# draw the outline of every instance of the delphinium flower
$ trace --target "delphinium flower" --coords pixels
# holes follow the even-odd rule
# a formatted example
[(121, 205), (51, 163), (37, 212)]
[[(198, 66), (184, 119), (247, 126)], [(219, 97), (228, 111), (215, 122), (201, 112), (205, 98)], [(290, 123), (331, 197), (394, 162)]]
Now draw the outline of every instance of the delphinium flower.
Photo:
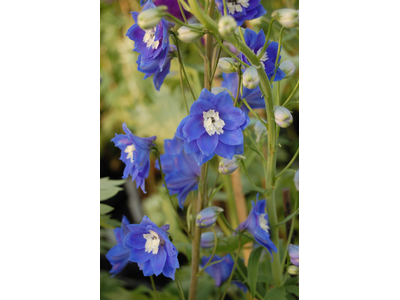
[(193, 103), (190, 109), (190, 114), (182, 120), (177, 129), (176, 136), (184, 140), (184, 149), (187, 154), (193, 154), (199, 166), (211, 159), (216, 154), (222, 157), (232, 159), (233, 155), (238, 154), (243, 154), (244, 150), (242, 130), (247, 127), (249, 122), (244, 113), (238, 108), (234, 107), (232, 99), (228, 92), (224, 91), (216, 95), (210, 92), (206, 89), (203, 89), (197, 101)]
[[(187, 196), (190, 191), (197, 190), (200, 176), (201, 168), (196, 162), (192, 154), (186, 154), (183, 148), (183, 141), (175, 136), (172, 140), (168, 139), (164, 140), (165, 154), (160, 155), (163, 173), (166, 173), (165, 179), (170, 195), (178, 194), (178, 200), (180, 208), (182, 209)], [(156, 163), (156, 168), (159, 169), (158, 159)]]
[[(241, 26), (245, 20), (250, 20), (255, 19), (262, 16), (267, 13), (267, 12), (261, 4), (261, 0), (226, 0), (227, 10), (228, 15), (231, 15), (237, 22), (237, 26)], [(223, 0), (215, 0), (216, 4), (218, 8), (222, 15), (224, 15), (224, 7)]]
[(120, 160), (126, 164), (123, 174), (122, 178), (125, 179), (130, 175), (133, 178), (131, 179), (136, 181), (137, 189), (140, 186), (143, 192), (146, 193), (145, 188), (145, 178), (147, 178), (149, 174), (150, 166), (150, 161), (149, 157), (151, 150), (152, 145), (156, 139), (156, 135), (148, 138), (141, 138), (133, 134), (127, 127), (125, 123), (122, 125), (124, 132), (127, 134), (116, 134), (114, 138), (110, 141), (114, 142), (115, 146), (121, 149), (121, 153)]
[[(210, 263), (212, 262), (219, 261), (223, 259), (224, 260), (220, 262), (207, 267), (205, 270), (214, 280), (215, 282), (215, 286), (218, 287), (222, 285), (229, 277), (232, 271), (234, 263), (233, 259), (230, 254), (227, 254), (227, 255), (223, 257), (219, 257), (218, 255), (214, 255), (214, 256)], [(203, 256), (201, 262), (201, 266), (204, 267), (207, 263), (209, 260), (211, 256), (207, 257), (208, 256)]]
[(127, 234), (130, 232), (128, 228), (129, 222), (127, 218), (123, 216), (120, 228), (113, 229), (115, 237), (118, 243), (107, 252), (106, 257), (112, 265), (112, 268), (110, 272), (113, 276), (118, 273), (122, 271), (127, 264), (128, 264), (129, 260), (130, 249), (124, 246), (124, 240)]
[(288, 250), (290, 258), (292, 264), (296, 266), (299, 266), (299, 245), (293, 245), (291, 243), (288, 247)]
[[(159, 90), (167, 74), (169, 73), (171, 60), (174, 56), (173, 54), (176, 48), (169, 43), (169, 36), (168, 29), (174, 26), (174, 24), (165, 20), (164, 18), (153, 28), (144, 30), (138, 26), (138, 12), (131, 12), (132, 16), (135, 22), (135, 24), (129, 28), (126, 34), (129, 38), (135, 42), (134, 51), (138, 52), (139, 54), (137, 62), (139, 71), (145, 73), (145, 79), (153, 75), (153, 82), (156, 89)], [(156, 7), (152, 1), (148, 0), (144, 6), (143, 11)]]
[(160, 228), (155, 224), (146, 216), (144, 216), (140, 224), (127, 225), (130, 231), (126, 236), (124, 242), (124, 246), (130, 250), (129, 259), (130, 261), (138, 263), (139, 269), (143, 271), (144, 276), (156, 275), (157, 276), (161, 274), (174, 280), (175, 278), (175, 270), (180, 266), (177, 258), (178, 252), (168, 237), (168, 233), (169, 225), (165, 225)]
[[(275, 63), (277, 58), (277, 54), (279, 45), (277, 42), (270, 41), (267, 47), (266, 52), (264, 52), (260, 60), (269, 79), (271, 79), (275, 72)], [(248, 47), (258, 56), (260, 55), (265, 42), (265, 36), (262, 28), (258, 34), (249, 28), (245, 30), (244, 36), (245, 40)], [(274, 81), (280, 81), (285, 77), (285, 73), (279, 68), (278, 68), (275, 76)], [(244, 54), (240, 52), (240, 59), (249, 64), (250, 63)], [(281, 56), (279, 56), (278, 63), (280, 62)]]
[(277, 249), (273, 242), (271, 241), (269, 231), (270, 229), (268, 220), (268, 216), (265, 211), (266, 201), (265, 199), (255, 202), (252, 200), (252, 208), (246, 220), (239, 225), (236, 231), (245, 229), (250, 232), (258, 243), (268, 249), (272, 257), (272, 251), (277, 252)]

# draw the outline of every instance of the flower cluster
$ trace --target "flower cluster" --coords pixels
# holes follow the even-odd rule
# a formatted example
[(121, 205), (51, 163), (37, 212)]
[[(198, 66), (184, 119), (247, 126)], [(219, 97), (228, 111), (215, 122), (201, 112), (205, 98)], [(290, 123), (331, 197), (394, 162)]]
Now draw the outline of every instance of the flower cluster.
[(125, 167), (122, 178), (126, 179), (129, 175), (132, 176), (132, 181), (136, 179), (137, 188), (140, 186), (143, 192), (146, 193), (145, 188), (145, 178), (147, 178), (149, 174), (150, 166), (150, 161), (149, 156), (156, 137), (157, 136), (153, 136), (148, 138), (141, 138), (133, 135), (124, 122), (122, 126), (124, 131), (127, 134), (116, 134), (114, 138), (111, 140), (115, 145), (116, 147), (120, 148), (121, 152), (120, 160), (124, 162), (126, 166)]
[(190, 114), (182, 120), (177, 129), (176, 136), (184, 140), (184, 149), (187, 154), (192, 153), (198, 165), (201, 165), (211, 159), (216, 154), (222, 157), (232, 159), (233, 155), (238, 154), (243, 154), (244, 148), (242, 131), (247, 127), (249, 120), (243, 112), (238, 108), (234, 107), (231, 96), (225, 91), (215, 95), (206, 89), (203, 89), (197, 101), (193, 103), (190, 109)]
[[(227, 10), (228, 15), (231, 15), (236, 21), (238, 26), (241, 26), (245, 20), (250, 20), (255, 19), (262, 16), (267, 13), (267, 12), (261, 4), (261, 0), (226, 0)], [(224, 7), (223, 0), (217, 0), (215, 1), (219, 11), (224, 15)]]
[(168, 233), (169, 225), (165, 225), (159, 228), (145, 215), (140, 224), (133, 224), (129, 225), (127, 218), (123, 217), (121, 228), (116, 228), (114, 231), (117, 241), (117, 245), (110, 249), (106, 256), (112, 265), (112, 270), (109, 272), (114, 275), (120, 272), (126, 265), (129, 261), (138, 263), (139, 269), (143, 271), (144, 276), (156, 275), (157, 276), (161, 274), (174, 280), (175, 278), (175, 270), (180, 266), (177, 258), (178, 252), (168, 237)]
[[(173, 54), (176, 49), (175, 45), (170, 45), (169, 40), (169, 36), (168, 29), (174, 26), (174, 24), (163, 19), (153, 28), (144, 30), (138, 26), (138, 12), (131, 12), (132, 16), (135, 22), (135, 24), (129, 28), (126, 34), (129, 38), (135, 42), (135, 46), (133, 50), (139, 53), (137, 62), (139, 71), (145, 73), (145, 79), (153, 75), (153, 82), (156, 89), (159, 90), (167, 74), (169, 73), (171, 61)], [(156, 7), (152, 1), (148, 0), (144, 6), (143, 11)]]

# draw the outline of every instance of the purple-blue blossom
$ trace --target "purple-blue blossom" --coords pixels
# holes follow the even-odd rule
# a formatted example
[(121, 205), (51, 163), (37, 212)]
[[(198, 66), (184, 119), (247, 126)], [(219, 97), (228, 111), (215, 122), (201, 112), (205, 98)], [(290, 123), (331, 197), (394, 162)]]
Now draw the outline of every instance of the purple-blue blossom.
[(238, 154), (243, 154), (244, 150), (243, 130), (248, 126), (249, 122), (246, 116), (240, 109), (233, 106), (233, 102), (231, 97), (227, 91), (215, 95), (206, 89), (203, 89), (197, 101), (193, 103), (190, 109), (190, 114), (182, 120), (177, 129), (176, 133), (177, 137), (184, 140), (184, 149), (187, 154), (192, 154), (199, 166), (213, 158), (215, 154), (225, 158), (232, 159), (233, 155)]
[(109, 261), (112, 266), (110, 272), (113, 276), (121, 272), (128, 263), (129, 259), (130, 249), (125, 247), (123, 244), (125, 239), (126, 235), (130, 232), (128, 228), (129, 222), (127, 218), (123, 216), (120, 228), (113, 229), (115, 237), (118, 243), (114, 246), (107, 252), (106, 257)]
[[(245, 20), (250, 20), (255, 19), (262, 16), (267, 13), (267, 12), (261, 4), (261, 0), (226, 0), (227, 10), (228, 15), (231, 15), (237, 22), (237, 26), (241, 26)], [(222, 15), (224, 15), (224, 9), (223, 0), (214, 0), (217, 6)]]
[[(227, 254), (227, 255), (223, 257), (219, 257), (218, 255), (214, 255), (213, 260), (212, 258), (211, 262), (219, 261), (223, 259), (224, 260), (220, 262), (207, 267), (205, 270), (214, 280), (215, 282), (215, 286), (218, 287), (222, 285), (229, 277), (232, 271), (234, 263), (233, 259), (230, 254)], [(201, 262), (201, 266), (204, 267), (210, 259), (211, 255), (209, 257), (205, 256), (202, 257)]]
[(150, 161), (149, 157), (151, 150), (151, 148), (154, 144), (155, 139), (156, 141), (156, 135), (148, 138), (142, 138), (132, 134), (132, 133), (127, 127), (125, 123), (122, 125), (124, 132), (127, 134), (115, 134), (115, 137), (111, 140), (121, 151), (120, 160), (124, 162), (126, 166), (125, 167), (122, 178), (125, 179), (130, 175), (132, 177), (132, 181), (136, 181), (137, 189), (140, 186), (143, 192), (146, 193), (145, 188), (145, 178), (147, 178), (149, 174), (150, 166)]
[(179, 269), (179, 262), (177, 257), (178, 251), (169, 239), (168, 234), (169, 225), (165, 225), (160, 228), (146, 216), (144, 216), (140, 224), (127, 225), (130, 231), (126, 236), (124, 242), (124, 246), (130, 249), (129, 260), (138, 263), (139, 269), (143, 271), (144, 276), (156, 275), (157, 276), (161, 274), (174, 280), (175, 280), (175, 272), (178, 267)]
[[(261, 64), (264, 66), (264, 69), (270, 80), (275, 72), (275, 63), (277, 58), (277, 54), (279, 45), (277, 42), (269, 41), (267, 48), (260, 59)], [(265, 36), (262, 28), (258, 34), (251, 29), (247, 28), (244, 34), (245, 41), (248, 47), (258, 56), (260, 55), (265, 42)], [(278, 68), (275, 76), (274, 81), (280, 81), (285, 77), (285, 73), (279, 68)], [(239, 57), (239, 58), (248, 64), (250, 64), (247, 58), (242, 52)], [(279, 56), (278, 63), (280, 62), (282, 56)]]
[(299, 245), (295, 245), (291, 244), (288, 246), (288, 250), (290, 258), (292, 264), (296, 266), (299, 266)]
[[(168, 29), (174, 26), (174, 24), (165, 20), (164, 18), (160, 21), (158, 25), (153, 28), (146, 30), (144, 30), (137, 25), (139, 12), (131, 12), (132, 16), (135, 22), (135, 24), (129, 28), (126, 34), (129, 38), (135, 42), (134, 51), (138, 52), (139, 54), (137, 62), (139, 71), (145, 73), (145, 79), (153, 75), (153, 82), (156, 89), (159, 90), (167, 74), (169, 73), (171, 60), (174, 56), (175, 46), (169, 44), (169, 36)], [(148, 0), (144, 6), (143, 11), (156, 7), (152, 1)]]
[(272, 258), (272, 251), (277, 252), (277, 248), (271, 240), (270, 237), (270, 229), (269, 225), (268, 216), (266, 212), (265, 213), (266, 200), (264, 199), (255, 203), (252, 200), (252, 208), (246, 220), (239, 225), (236, 231), (245, 230), (249, 231), (258, 243), (266, 248), (270, 253)]

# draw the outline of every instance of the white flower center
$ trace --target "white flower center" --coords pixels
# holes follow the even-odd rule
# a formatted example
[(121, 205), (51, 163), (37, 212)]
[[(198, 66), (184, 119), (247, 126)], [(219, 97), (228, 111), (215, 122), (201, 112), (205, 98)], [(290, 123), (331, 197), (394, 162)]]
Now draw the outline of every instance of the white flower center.
[(229, 12), (229, 14), (233, 14), (236, 12), (242, 12), (242, 7), (243, 7), (247, 8), (249, 5), (249, 0), (228, 0), (227, 4), (227, 8)]
[[(260, 61), (264, 62), (268, 60), (269, 58), (267, 54), (267, 53), (266, 51), (260, 59)], [(262, 48), (261, 48), (257, 51), (256, 56), (258, 57), (260, 55)]]
[(267, 219), (265, 218), (266, 214), (261, 214), (259, 217), (259, 219), (260, 227), (268, 233), (269, 233), (269, 226), (267, 224)]
[(133, 163), (133, 151), (135, 151), (136, 150), (134, 145), (133, 144), (128, 146), (127, 146), (124, 151), (124, 152), (128, 154), (127, 155), (126, 159), (130, 159), (131, 163)]
[(152, 47), (153, 49), (157, 49), (159, 45), (159, 41), (155, 41), (155, 37), (156, 27), (154, 27), (154, 28), (146, 30), (145, 29), (145, 34), (143, 38), (143, 40), (146, 44), (147, 49), (148, 48)]
[(203, 117), (204, 119), (203, 124), (207, 132), (210, 136), (214, 135), (216, 133), (221, 135), (224, 131), (221, 129), (224, 127), (225, 123), (222, 119), (219, 118), (219, 112), (216, 112), (212, 109), (207, 112), (203, 112)]
[(143, 236), (146, 240), (145, 248), (145, 252), (150, 253), (151, 251), (153, 255), (157, 254), (158, 252), (159, 247), (160, 243), (160, 239), (157, 233), (151, 230), (148, 230), (151, 232), (148, 234), (143, 234)]

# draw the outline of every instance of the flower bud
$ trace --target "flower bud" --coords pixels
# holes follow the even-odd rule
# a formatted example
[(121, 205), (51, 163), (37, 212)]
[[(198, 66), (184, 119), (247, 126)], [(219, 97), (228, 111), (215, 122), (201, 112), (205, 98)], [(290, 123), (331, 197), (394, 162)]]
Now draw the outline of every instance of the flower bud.
[(222, 208), (213, 206), (215, 207), (208, 207), (204, 209), (197, 215), (196, 220), (196, 225), (201, 228), (205, 228), (209, 227), (215, 223), (217, 218), (218, 214), (224, 211)]
[[(209, 248), (214, 247), (215, 240), (214, 233), (212, 232), (205, 232), (201, 234), (201, 238), (200, 245), (202, 248)], [(217, 232), (217, 238), (218, 238), (224, 235), (220, 232)]]
[(201, 31), (204, 26), (201, 24), (189, 24), (192, 26), (199, 27), (199, 30), (195, 30), (195, 29), (187, 27), (188, 26), (183, 26), (178, 29), (178, 37), (182, 42), (187, 43), (191, 43), (196, 41), (201, 38), (204, 34), (204, 33), (205, 32)]
[(296, 172), (294, 177), (293, 180), (297, 190), (299, 191), (299, 170), (296, 171), (298, 172)]
[(138, 17), (138, 23), (139, 27), (145, 30), (153, 28), (157, 26), (161, 20), (163, 16), (163, 10), (167, 9), (167, 7), (165, 6), (159, 6), (159, 7), (146, 10), (140, 13)]
[[(261, 137), (267, 134), (267, 128), (258, 120), (255, 124), (254, 129), (256, 136), (257, 136), (256, 141), (258, 143), (260, 141)], [(264, 119), (262, 120), (266, 123), (267, 123)]]
[(292, 265), (291, 264), (288, 268), (288, 273), (292, 275), (296, 275), (299, 274), (299, 267)]
[(280, 106), (275, 106), (274, 108), (275, 122), (282, 128), (286, 128), (293, 122), (293, 118), (290, 112), (287, 108)]
[(279, 68), (285, 73), (285, 77), (283, 78), (287, 78), (293, 75), (295, 71), (295, 66), (292, 61), (287, 60), (283, 62), (279, 65)]
[(218, 68), (224, 73), (232, 73), (237, 71), (238, 70), (238, 66), (236, 61), (232, 58), (224, 57), (222, 58), (220, 58), (218, 62)]
[(256, 68), (253, 66), (249, 66), (251, 67), (247, 68), (243, 75), (243, 84), (245, 87), (249, 89), (253, 89), (257, 87), (259, 83), (260, 79)]
[(239, 166), (239, 164), (242, 159), (246, 159), (246, 157), (239, 155), (234, 155), (232, 160), (224, 158), (220, 161), (219, 166), (219, 173), (226, 175), (233, 173)]
[(299, 11), (297, 10), (286, 8), (282, 8), (284, 9), (279, 9), (274, 11), (271, 16), (274, 18), (276, 18), (279, 23), (283, 26), (287, 28), (299, 27)]
[(227, 15), (228, 16), (223, 16), (219, 21), (218, 26), (218, 30), (222, 37), (226, 37), (231, 35), (234, 33), (237, 26), (237, 23), (235, 19), (231, 16)]

